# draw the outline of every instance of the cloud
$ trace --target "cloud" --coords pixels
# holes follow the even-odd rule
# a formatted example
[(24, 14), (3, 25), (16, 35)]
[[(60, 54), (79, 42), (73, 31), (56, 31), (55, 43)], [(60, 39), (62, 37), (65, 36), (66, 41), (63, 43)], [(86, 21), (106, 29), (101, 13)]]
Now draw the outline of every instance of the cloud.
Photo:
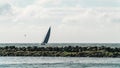
[[(51, 42), (118, 42), (120, 39), (118, 36), (119, 36), (120, 32), (119, 33), (120, 27), (119, 28), (120, 15), (119, 17), (120, 12), (119, 5), (116, 7), (115, 3), (119, 4), (119, 1), (107, 0), (106, 1), (102, 0), (101, 1), (91, 0), (91, 2), (87, 0), (43, 0), (30, 0), (30, 2), (21, 0), (15, 1), (17, 0), (12, 0), (14, 1), (5, 1), (3, 5), (0, 5), (0, 11), (1, 9), (0, 16), (0, 31), (2, 39), (6, 40), (7, 39), (8, 42), (13, 38), (12, 42), (39, 42), (42, 38), (47, 30), (49, 26), (52, 26)], [(21, 37), (25, 34), (23, 33), (27, 33), (29, 38), (25, 41), (21, 41), (25, 39)], [(111, 4), (106, 4), (106, 2), (113, 3)], [(14, 34), (16, 37), (13, 40)], [(18, 4), (21, 3), (24, 2), (24, 4)], [(6, 38), (2, 37), (5, 36), (7, 37)], [(7, 38), (8, 37), (10, 37), (10, 39), (8, 39)], [(96, 4), (91, 4), (94, 3)]]
[(51, 8), (54, 7), (76, 7), (77, 6), (86, 8), (90, 8), (93, 7), (91, 8), (100, 7), (120, 7), (120, 3), (119, 5), (120, 1), (118, 0), (59, 0), (55, 1), (57, 0), (53, 0), (49, 2), (44, 6), (47, 7)]
[(10, 6), (7, 2), (7, 4), (1, 5), (0, 8), (0, 15), (12, 14), (10, 13), (12, 13), (11, 4)]

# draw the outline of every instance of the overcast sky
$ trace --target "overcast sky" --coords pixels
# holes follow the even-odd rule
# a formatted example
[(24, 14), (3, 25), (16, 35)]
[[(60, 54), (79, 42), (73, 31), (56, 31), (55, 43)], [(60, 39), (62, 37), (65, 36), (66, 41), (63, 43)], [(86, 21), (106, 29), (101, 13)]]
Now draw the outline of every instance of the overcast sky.
[(49, 42), (54, 43), (61, 43), (59, 42), (66, 43), (81, 43), (85, 42), (90, 43), (92, 42), (97, 43), (95, 42), (104, 43), (116, 43), (120, 42), (120, 0), (0, 0), (0, 42), (3, 43), (41, 43), (42, 39), (43, 40), (46, 33), (50, 25), (52, 28), (52, 30), (50, 40)]

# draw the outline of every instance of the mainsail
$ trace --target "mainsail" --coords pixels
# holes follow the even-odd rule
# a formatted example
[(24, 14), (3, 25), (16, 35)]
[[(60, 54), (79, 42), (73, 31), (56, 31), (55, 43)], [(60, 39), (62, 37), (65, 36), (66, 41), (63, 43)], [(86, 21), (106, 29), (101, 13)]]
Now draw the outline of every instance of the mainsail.
[(49, 27), (49, 29), (45, 37), (43, 42), (40, 44), (43, 45), (47, 44), (50, 37), (51, 27)]

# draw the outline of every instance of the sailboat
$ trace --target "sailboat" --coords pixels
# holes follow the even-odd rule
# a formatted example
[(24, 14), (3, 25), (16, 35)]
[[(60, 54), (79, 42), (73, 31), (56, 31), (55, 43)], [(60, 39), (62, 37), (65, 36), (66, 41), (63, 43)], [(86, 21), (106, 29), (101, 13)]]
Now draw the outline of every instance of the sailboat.
[(40, 44), (43, 45), (47, 44), (50, 37), (51, 27), (49, 27), (48, 31), (42, 43)]

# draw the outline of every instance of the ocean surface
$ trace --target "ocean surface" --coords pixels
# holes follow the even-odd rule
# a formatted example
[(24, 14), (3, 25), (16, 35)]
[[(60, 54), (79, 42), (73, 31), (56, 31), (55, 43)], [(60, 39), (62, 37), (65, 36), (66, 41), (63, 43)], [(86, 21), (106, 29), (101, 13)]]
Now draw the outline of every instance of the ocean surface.
[(0, 68), (120, 68), (120, 58), (91, 58), (87, 57), (89, 58), (81, 57), (0, 57)]
[[(2, 57), (1, 55), (0, 60), (0, 68), (120, 68), (120, 58), (97, 58), (93, 57), (95, 58), (87, 57), (22, 57), (24, 56), (18, 57)], [(52, 43), (44, 46), (54, 46), (52, 47), (57, 46), (100, 46), (115, 47), (120, 47), (120, 43)], [(9, 46), (23, 47), (24, 45), (24, 47), (31, 46), (43, 46), (45, 45), (40, 45), (40, 43), (2, 43), (1, 42), (0, 47)]]
[(58, 46), (58, 47), (71, 46), (101, 46), (114, 47), (120, 47), (120, 43), (50, 43), (46, 45), (41, 45), (41, 43), (0, 43), (0, 47), (9, 46), (23, 47), (33, 46), (44, 47), (44, 46), (47, 47), (51, 46), (54, 47)]

